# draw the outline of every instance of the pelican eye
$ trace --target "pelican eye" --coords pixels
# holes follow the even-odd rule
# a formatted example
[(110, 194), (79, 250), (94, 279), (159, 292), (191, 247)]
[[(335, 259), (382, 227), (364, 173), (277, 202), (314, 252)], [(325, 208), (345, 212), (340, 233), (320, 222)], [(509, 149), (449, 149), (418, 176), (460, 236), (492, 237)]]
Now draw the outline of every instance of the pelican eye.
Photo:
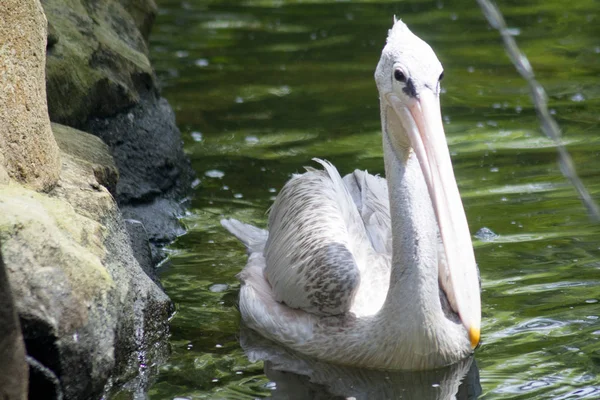
[(406, 76), (405, 75), (401, 70), (398, 69), (394, 71), (394, 77), (397, 81), (405, 83), (407, 80)]
[(441, 82), (444, 77), (444, 72), (442, 72), (439, 77), (440, 78), (437, 80)]

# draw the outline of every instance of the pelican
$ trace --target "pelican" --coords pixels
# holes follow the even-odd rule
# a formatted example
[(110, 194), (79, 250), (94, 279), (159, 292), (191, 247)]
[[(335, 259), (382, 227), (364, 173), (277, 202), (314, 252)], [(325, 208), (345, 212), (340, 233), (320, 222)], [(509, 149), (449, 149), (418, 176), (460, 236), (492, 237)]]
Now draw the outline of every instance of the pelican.
[(247, 265), (238, 276), (241, 282), (239, 305), (244, 324), (262, 335), (299, 353), (331, 363), (376, 369), (397, 370), (428, 370), (452, 364), (469, 356), (479, 343), (481, 314), (479, 277), (466, 218), (453, 171), (442, 122), (439, 97), (443, 69), (431, 47), (411, 32), (403, 22), (395, 20), (375, 72), (379, 95), (386, 179), (358, 170), (342, 178), (334, 166), (325, 161), (316, 159), (323, 169), (307, 168), (306, 173), (294, 175), (284, 186), (274, 202), (268, 218), (268, 231), (231, 219), (221, 220), (222, 225), (246, 245), (249, 255)]

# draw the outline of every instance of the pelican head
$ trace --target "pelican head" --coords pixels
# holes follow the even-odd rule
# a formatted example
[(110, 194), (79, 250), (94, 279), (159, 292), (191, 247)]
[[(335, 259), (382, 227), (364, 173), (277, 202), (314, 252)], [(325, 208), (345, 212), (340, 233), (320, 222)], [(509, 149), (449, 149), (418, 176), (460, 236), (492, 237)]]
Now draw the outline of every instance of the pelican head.
[(400, 159), (417, 156), (435, 213), (445, 256), (439, 263), (439, 280), (453, 309), (459, 316), (468, 333), (473, 348), (479, 343), (481, 314), (478, 274), (469, 229), (453, 171), (442, 122), (439, 99), (440, 81), (443, 76), (443, 68), (430, 46), (412, 33), (403, 22), (396, 20), (388, 35), (387, 42), (376, 70), (375, 77), (380, 96), (384, 134), (388, 135), (391, 144)]

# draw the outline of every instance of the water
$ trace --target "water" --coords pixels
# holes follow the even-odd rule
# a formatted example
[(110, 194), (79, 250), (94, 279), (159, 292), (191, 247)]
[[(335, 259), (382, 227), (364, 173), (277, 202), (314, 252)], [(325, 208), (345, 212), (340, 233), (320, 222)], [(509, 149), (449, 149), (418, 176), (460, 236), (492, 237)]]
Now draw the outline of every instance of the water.
[[(345, 174), (358, 167), (373, 173), (383, 173), (377, 93), (372, 75), (394, 13), (408, 23), (412, 30), (432, 45), (445, 67), (442, 100), (445, 127), (471, 231), (480, 233), (474, 243), (483, 281), (483, 342), (476, 355), (483, 399), (600, 398), (600, 228), (589, 221), (577, 195), (560, 174), (551, 142), (541, 136), (525, 82), (520, 79), (504, 53), (497, 32), (488, 27), (475, 1), (326, 1), (250, 0), (241, 1), (159, 0), (160, 13), (151, 39), (152, 60), (164, 85), (164, 93), (176, 110), (188, 153), (198, 176), (189, 213), (182, 219), (190, 231), (170, 248), (171, 263), (162, 273), (163, 284), (178, 308), (172, 323), (172, 356), (150, 391), (150, 399), (251, 399), (280, 393), (264, 374), (262, 362), (249, 362), (240, 347), (239, 315), (235, 305), (239, 284), (235, 278), (245, 261), (244, 249), (218, 225), (220, 217), (228, 215), (264, 227), (268, 206), (290, 174), (299, 171), (314, 157), (329, 159)], [(551, 111), (561, 126), (580, 175), (596, 200), (600, 200), (600, 12), (595, 1), (540, 0), (526, 4), (505, 0), (500, 6), (517, 40), (549, 94)]]

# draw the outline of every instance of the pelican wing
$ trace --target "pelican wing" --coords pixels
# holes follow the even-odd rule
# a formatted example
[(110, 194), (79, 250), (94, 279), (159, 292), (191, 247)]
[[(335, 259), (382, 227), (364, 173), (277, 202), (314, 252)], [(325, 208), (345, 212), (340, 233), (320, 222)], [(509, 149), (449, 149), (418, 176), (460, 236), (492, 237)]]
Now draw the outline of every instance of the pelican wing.
[(352, 173), (344, 176), (343, 180), (350, 193), (363, 221), (367, 234), (374, 249), (379, 253), (390, 256), (392, 249), (391, 220), (390, 216), (388, 190), (387, 182), (384, 178), (366, 173), (366, 171), (356, 170)]
[(269, 234), (264, 253), (266, 261), (265, 276), (270, 284), (277, 301), (284, 303), (288, 306), (319, 315), (332, 315), (343, 314), (351, 309), (354, 299), (364, 277), (362, 273), (374, 252), (359, 211), (347, 187), (336, 169), (328, 162), (316, 160), (324, 166), (324, 170), (307, 169), (306, 173), (292, 177), (279, 194), (271, 210), (269, 218)]

